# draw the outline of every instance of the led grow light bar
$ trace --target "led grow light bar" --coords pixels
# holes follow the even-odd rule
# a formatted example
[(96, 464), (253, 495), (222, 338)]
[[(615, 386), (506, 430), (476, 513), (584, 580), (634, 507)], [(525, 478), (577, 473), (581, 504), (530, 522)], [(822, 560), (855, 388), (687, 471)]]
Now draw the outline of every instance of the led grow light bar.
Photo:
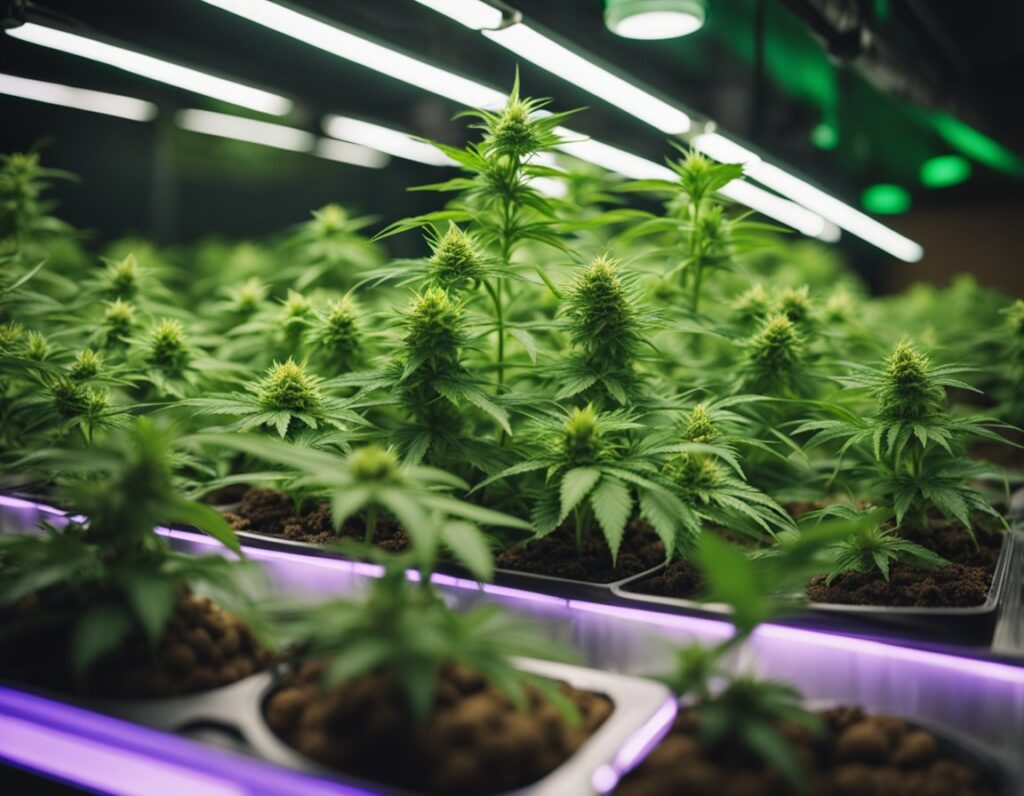
[[(355, 63), (464, 105), (493, 108), (501, 106), (507, 98), (505, 94), (441, 69), (269, 0), (203, 0), (209, 4), (233, 13)], [(563, 151), (580, 159), (633, 178), (648, 176), (663, 168), (657, 164), (564, 128), (558, 128), (559, 134), (571, 140), (559, 147)], [(835, 239), (834, 234), (821, 218), (791, 202), (786, 206), (786, 217), (799, 220), (799, 229), (827, 240)], [(779, 199), (760, 203), (769, 216), (783, 223), (790, 224), (787, 219), (770, 214), (770, 210), (783, 207)], [(747, 196), (761, 196), (749, 190)]]
[(361, 167), (379, 169), (386, 167), (390, 161), (389, 155), (378, 148), (367, 147), (359, 144), (325, 138), (319, 138), (312, 153), (323, 158)]
[(416, 1), (474, 30), (491, 29), (497, 28), (502, 24), (504, 15), (501, 10), (481, 0), (416, 0)]
[(687, 114), (542, 34), (524, 23), (517, 23), (498, 30), (482, 30), (483, 35), (521, 57), (602, 99), (669, 135), (679, 135), (687, 132), (691, 126), (691, 120)]
[(175, 116), (175, 120), (179, 127), (194, 132), (239, 140), (276, 148), (298, 152), (309, 152), (313, 150), (317, 137), (306, 131), (282, 125), (250, 119), (233, 115), (194, 109), (179, 111)]
[(82, 36), (33, 23), (27, 23), (6, 31), (7, 35), (32, 43), (110, 65), (144, 77), (257, 111), (275, 115), (284, 115), (292, 109), (292, 102), (286, 98), (157, 58)]
[(323, 118), (323, 129), (326, 134), (338, 139), (378, 150), (399, 158), (434, 166), (445, 166), (456, 165), (454, 161), (433, 146), (418, 140), (406, 133), (354, 118), (337, 115), (328, 115)]
[(6, 74), (0, 74), (0, 94), (71, 108), (103, 114), (129, 120), (143, 122), (152, 120), (157, 114), (157, 107), (152, 103), (143, 100), (116, 94), (80, 88)]
[(746, 175), (807, 207), (813, 208), (824, 217), (846, 230), (898, 258), (907, 262), (917, 262), (923, 257), (923, 250), (920, 245), (834, 197), (761, 158), (741, 145), (715, 132), (697, 135), (692, 142), (695, 148), (718, 161), (744, 164)]

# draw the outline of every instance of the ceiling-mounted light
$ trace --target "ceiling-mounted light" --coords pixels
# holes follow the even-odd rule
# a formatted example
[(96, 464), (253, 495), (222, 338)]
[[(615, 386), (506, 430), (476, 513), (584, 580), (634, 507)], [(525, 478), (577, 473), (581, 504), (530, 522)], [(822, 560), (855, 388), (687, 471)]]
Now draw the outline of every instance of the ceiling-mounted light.
[(377, 149), (364, 146), (354, 143), (326, 138), (320, 138), (317, 142), (313, 154), (323, 158), (361, 167), (378, 169), (386, 167), (390, 161), (388, 154)]
[[(267, 0), (203, 0), (209, 4), (230, 12), (385, 75), (465, 105), (476, 107), (497, 107), (504, 103), (507, 95), (371, 41), (356, 34)], [(632, 178), (641, 178), (661, 173), (662, 166), (565, 128), (557, 128), (556, 133), (569, 140), (558, 148), (580, 159)], [(824, 236), (830, 234), (820, 217), (810, 211), (803, 211), (804, 230), (819, 226)], [(784, 219), (773, 216), (766, 209), (766, 214), (782, 223), (790, 223)], [(799, 211), (804, 209), (790, 203), (785, 207)]]
[(179, 127), (194, 132), (234, 139), (297, 152), (308, 152), (312, 150), (317, 138), (310, 132), (287, 126), (255, 120), (233, 115), (194, 109), (178, 111), (174, 118)]
[(970, 177), (972, 170), (970, 162), (960, 156), (951, 154), (934, 157), (924, 162), (920, 170), (920, 178), (922, 183), (929, 188), (941, 188), (950, 187), (962, 183)]
[(604, 18), (607, 29), (624, 38), (646, 40), (671, 39), (692, 34), (704, 26), (706, 11), (704, 0), (606, 0)]
[(152, 120), (157, 114), (157, 108), (153, 103), (130, 97), (5, 74), (0, 74), (0, 93), (21, 98), (143, 122)]
[(501, 10), (481, 0), (417, 0), (415, 1), (434, 10), (450, 18), (471, 29), (478, 30), (498, 27), (502, 24), (504, 15)]
[(253, 110), (274, 115), (284, 115), (292, 109), (292, 102), (283, 97), (150, 56), (93, 39), (33, 23), (26, 23), (6, 31), (7, 35), (42, 46), (58, 50), (110, 65), (138, 75)]
[(524, 23), (518, 23), (496, 30), (483, 30), (485, 36), (523, 58), (615, 106), (667, 134), (674, 135), (687, 132), (691, 126), (690, 117), (684, 112), (638, 87), (634, 82), (623, 79)]
[(432, 145), (418, 140), (406, 133), (354, 118), (337, 115), (329, 115), (324, 117), (322, 125), (325, 133), (334, 138), (372, 148), (396, 157), (429, 165), (440, 166), (456, 165), (454, 161)]
[(871, 186), (864, 190), (861, 196), (862, 203), (866, 209), (875, 213), (892, 215), (905, 213), (911, 207), (911, 199), (909, 193), (899, 185), (884, 183), (880, 183)]
[(436, 67), (360, 36), (268, 0), (204, 0), (204, 2), (235, 14), (317, 48), (422, 89), (470, 107), (498, 107), (505, 101), (505, 95), (477, 83)]
[[(829, 221), (906, 262), (918, 262), (923, 256), (923, 248), (917, 243), (818, 188), (765, 160), (750, 150), (718, 133), (712, 132), (696, 136), (692, 142), (694, 147), (710, 157), (723, 162), (742, 163), (747, 176), (805, 207), (813, 210)], [(871, 212), (888, 213), (904, 211), (877, 210), (875, 203), (861, 202)], [(888, 207), (888, 203), (882, 202), (879, 206)], [(909, 207), (909, 195), (905, 201)]]

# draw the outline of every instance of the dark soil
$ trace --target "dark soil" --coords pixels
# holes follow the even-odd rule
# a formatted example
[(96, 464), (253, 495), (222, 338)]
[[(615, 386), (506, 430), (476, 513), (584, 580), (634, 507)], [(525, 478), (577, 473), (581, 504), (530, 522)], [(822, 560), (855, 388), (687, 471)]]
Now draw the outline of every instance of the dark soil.
[(617, 565), (613, 566), (610, 551), (604, 538), (599, 532), (589, 534), (584, 540), (581, 552), (577, 551), (574, 535), (566, 526), (547, 536), (511, 546), (497, 555), (496, 563), (499, 568), (601, 584), (613, 582), (638, 574), (663, 562), (665, 558), (665, 548), (654, 532), (644, 523), (633, 519), (627, 528), (617, 558)]
[(208, 504), (214, 506), (224, 506), (237, 504), (251, 488), (245, 484), (232, 484), (216, 490), (204, 496), (203, 501)]
[(677, 559), (658, 572), (637, 582), (629, 584), (625, 591), (681, 599), (692, 599), (698, 597), (704, 589), (704, 583), (703, 578), (698, 568), (686, 560)]
[(88, 696), (122, 698), (159, 698), (199, 692), (230, 684), (265, 668), (272, 662), (273, 655), (257, 641), (245, 621), (226, 612), (207, 598), (183, 594), (175, 608), (164, 636), (157, 648), (153, 649), (141, 635), (131, 635), (119, 649), (99, 662), (82, 682), (76, 681), (69, 669), (69, 650), (74, 618), (79, 614), (83, 595), (57, 589), (42, 596), (32, 595), (15, 604), (10, 621), (29, 621), (30, 629), (0, 646), (0, 671), (5, 676), (41, 687)]
[(806, 594), (814, 602), (843, 604), (924, 607), (968, 607), (980, 605), (986, 601), (1003, 540), (1002, 534), (976, 527), (978, 547), (974, 545), (966, 531), (943, 521), (934, 521), (928, 532), (907, 534), (907, 538), (936, 552), (954, 563), (941, 569), (930, 571), (895, 563), (890, 569), (890, 578), (888, 582), (877, 572), (864, 574), (852, 572), (842, 573), (827, 587), (825, 575), (814, 576), (808, 585)]
[(434, 709), (425, 722), (417, 722), (410, 713), (395, 681), (382, 672), (359, 676), (323, 692), (320, 680), (325, 665), (321, 662), (307, 663), (267, 700), (264, 707), (267, 723), (279, 737), (299, 752), (323, 764), (356, 776), (439, 796), (477, 796), (508, 791), (536, 782), (566, 761), (612, 712), (608, 698), (560, 684), (561, 692), (576, 704), (581, 714), (581, 726), (573, 728), (537, 690), (528, 689), (529, 707), (521, 711), (477, 673), (461, 665), (451, 665), (442, 670)]
[[(296, 512), (293, 500), (285, 493), (271, 489), (260, 488), (248, 490), (235, 511), (225, 513), (226, 520), (237, 530), (287, 538), (292, 540), (319, 544), (336, 542), (344, 538), (364, 539), (366, 528), (361, 518), (352, 517), (337, 531), (333, 528), (329, 502), (310, 501)], [(403, 551), (409, 547), (410, 540), (403, 530), (389, 517), (380, 517), (373, 540), (378, 547), (391, 552)]]
[[(883, 715), (866, 716), (859, 708), (841, 707), (820, 713), (829, 732), (819, 739), (798, 725), (784, 724), (777, 728), (791, 744), (802, 763), (810, 796), (992, 796), (993, 790), (981, 772), (941, 751), (941, 745), (931, 733), (908, 726), (901, 719)], [(683, 711), (668, 735), (638, 768), (625, 777), (614, 793), (618, 796), (795, 796), (797, 792), (778, 771), (733, 744), (725, 743), (713, 750), (704, 750), (698, 740), (699, 720), (692, 712)]]

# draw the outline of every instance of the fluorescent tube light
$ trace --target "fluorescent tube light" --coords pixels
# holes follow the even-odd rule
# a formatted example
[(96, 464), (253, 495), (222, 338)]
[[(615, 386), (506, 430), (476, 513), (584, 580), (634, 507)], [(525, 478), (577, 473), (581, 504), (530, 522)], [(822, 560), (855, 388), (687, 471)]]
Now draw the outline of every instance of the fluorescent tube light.
[(329, 138), (320, 138), (317, 142), (314, 154), (320, 157), (356, 166), (379, 169), (387, 166), (390, 161), (388, 154), (375, 148), (369, 148), (356, 143), (336, 140)]
[(209, 4), (233, 13), (310, 45), (388, 76), (470, 107), (498, 107), (504, 103), (506, 95), (332, 25), (267, 0), (203, 0)]
[(290, 111), (293, 102), (283, 97), (133, 51), (74, 34), (32, 23), (25, 24), (5, 31), (10, 36), (42, 46), (58, 50), (110, 65), (138, 75), (260, 112), (281, 116)]
[(361, 120), (338, 115), (328, 115), (323, 118), (323, 129), (330, 137), (361, 145), (401, 158), (433, 166), (448, 166), (457, 164), (434, 146), (418, 140), (403, 132)]
[(504, 15), (501, 10), (481, 0), (417, 0), (415, 1), (434, 10), (474, 30), (479, 30), (498, 27), (502, 24)]
[(174, 118), (179, 127), (194, 132), (244, 141), (271, 147), (299, 152), (311, 152), (316, 142), (316, 136), (306, 131), (282, 125), (245, 118), (233, 115), (194, 109), (187, 109), (177, 113)]
[[(468, 106), (494, 108), (504, 105), (506, 95), (475, 82), (459, 76), (268, 0), (203, 0), (209, 4), (230, 12), (385, 75)], [(564, 128), (558, 128), (556, 132), (569, 140), (558, 148), (578, 158), (631, 178), (665, 177), (674, 180), (674, 174), (665, 167)], [(802, 229), (812, 229), (820, 218), (809, 212), (800, 216)], [(689, 127), (689, 117), (676, 110), (681, 116), (676, 118), (677, 126)], [(799, 209), (796, 205), (786, 205), (789, 216), (795, 216)], [(782, 223), (789, 223), (785, 219), (775, 218)]]
[(817, 238), (826, 242), (837, 242), (842, 234), (837, 226), (802, 206), (763, 189), (745, 180), (730, 183), (718, 191), (723, 195), (768, 217), (785, 224), (808, 236)]
[(818, 213), (827, 220), (898, 258), (907, 262), (917, 262), (923, 257), (923, 248), (917, 243), (823, 191), (764, 160), (755, 153), (717, 133), (706, 133), (695, 137), (692, 143), (696, 149), (721, 162), (744, 163), (746, 175), (792, 200)]
[(522, 22), (497, 30), (483, 30), (483, 35), (521, 57), (604, 100), (667, 134), (674, 135), (687, 132), (691, 126), (690, 116), (678, 109), (547, 37)]
[(20, 77), (6, 74), (0, 74), (0, 93), (21, 98), (143, 122), (152, 120), (157, 114), (157, 107), (152, 103), (131, 97)]

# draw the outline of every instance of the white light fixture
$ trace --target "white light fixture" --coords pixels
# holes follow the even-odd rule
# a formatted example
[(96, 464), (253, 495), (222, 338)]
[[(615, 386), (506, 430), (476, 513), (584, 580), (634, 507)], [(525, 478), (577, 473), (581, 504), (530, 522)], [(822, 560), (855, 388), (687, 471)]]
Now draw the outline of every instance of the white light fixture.
[(361, 120), (339, 115), (328, 115), (323, 118), (323, 128), (325, 133), (334, 138), (372, 148), (399, 158), (435, 166), (453, 166), (455, 162), (433, 146), (418, 140), (403, 132)]
[(481, 0), (417, 0), (415, 1), (434, 10), (452, 19), (469, 28), (477, 30), (498, 28), (502, 23), (504, 15), (501, 10)]
[(762, 159), (755, 153), (719, 134), (713, 132), (696, 136), (693, 141), (694, 147), (720, 162), (742, 163), (748, 176), (805, 207), (810, 208), (832, 223), (906, 262), (918, 262), (923, 256), (923, 248), (917, 243), (805, 181)]
[(386, 167), (390, 161), (388, 154), (375, 148), (371, 148), (354, 143), (326, 138), (320, 138), (317, 142), (314, 154), (323, 158), (361, 167), (379, 169)]
[(188, 109), (177, 112), (174, 119), (180, 128), (194, 132), (233, 139), (296, 152), (311, 152), (316, 144), (316, 136), (307, 131), (282, 125), (250, 119), (233, 115), (194, 109)]
[[(504, 104), (507, 95), (341, 29), (268, 0), (203, 0), (209, 4), (225, 10), (390, 77), (471, 107), (497, 108)], [(564, 152), (607, 169), (635, 179), (664, 175), (665, 167), (564, 128), (558, 128), (557, 133), (570, 140), (558, 147)], [(807, 212), (802, 225), (808, 229), (814, 226), (814, 213)], [(682, 113), (687, 129), (689, 125), (689, 117)], [(776, 218), (782, 223), (788, 223), (784, 219)], [(681, 119), (677, 117), (677, 124), (682, 125)]]
[(283, 97), (143, 54), (78, 35), (32, 23), (6, 30), (7, 35), (32, 43), (110, 65), (144, 77), (257, 111), (275, 115), (282, 115), (290, 111), (293, 102)]
[(704, 25), (706, 13), (704, 0), (606, 0), (605, 23), (609, 30), (621, 37), (643, 40), (652, 40), (676, 38), (692, 34)]
[(230, 12), (308, 44), (388, 76), (470, 107), (499, 107), (505, 100), (504, 94), (319, 20), (267, 0), (203, 0), (209, 4)]
[(687, 132), (691, 126), (690, 116), (680, 110), (574, 52), (523, 23), (518, 23), (498, 30), (483, 30), (483, 35), (523, 58), (617, 107), (667, 134), (675, 135)]
[(125, 96), (4, 74), (0, 74), (0, 94), (38, 101), (45, 103), (104, 114), (130, 120), (143, 122), (152, 120), (157, 114), (157, 107), (152, 103), (143, 100)]

